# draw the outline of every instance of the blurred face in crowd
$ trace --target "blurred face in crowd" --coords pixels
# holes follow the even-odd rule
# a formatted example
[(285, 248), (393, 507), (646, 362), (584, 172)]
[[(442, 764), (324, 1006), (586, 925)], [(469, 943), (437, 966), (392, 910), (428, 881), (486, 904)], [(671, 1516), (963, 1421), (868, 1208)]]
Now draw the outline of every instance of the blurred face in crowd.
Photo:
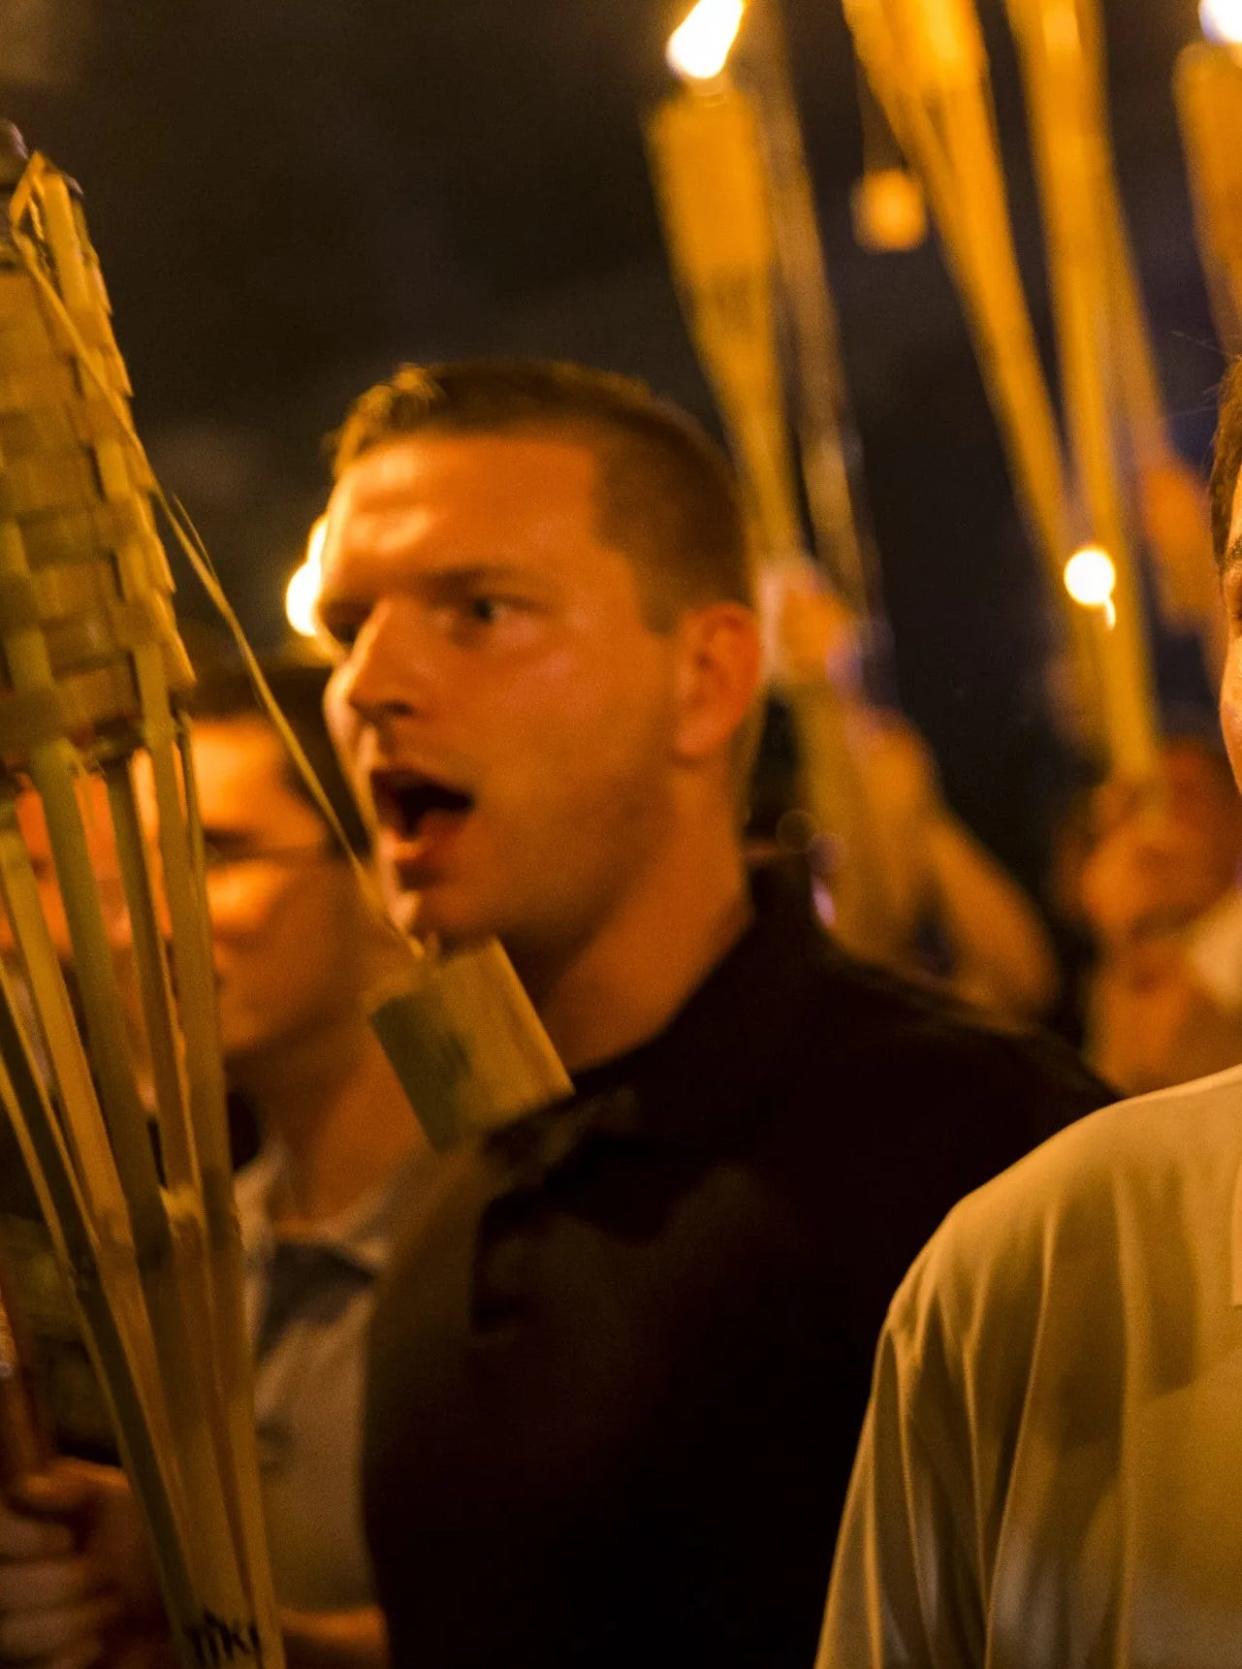
[[(237, 1064), (266, 1050), (291, 1045), (356, 1012), (364, 928), (355, 885), (346, 863), (336, 858), (320, 816), (289, 786), (281, 744), (265, 721), (241, 718), (197, 722), (193, 734), (194, 769), (208, 855), (207, 889), (223, 1051), (227, 1061)], [(124, 1000), (139, 1036), (137, 981), (132, 968), (131, 937), (104, 784), (90, 776), (80, 783), (79, 797), (92, 868)], [(40, 798), (31, 790), (17, 800), (18, 823), (30, 855), (44, 921), (61, 963), (70, 968), (73, 952)], [(153, 837), (157, 825), (153, 787), (144, 757), (136, 759), (136, 787), (143, 819)], [(13, 953), (13, 935), (0, 911), (0, 953)]]
[[(91, 868), (109, 940), (115, 951), (129, 946), (129, 932), (123, 889), (104, 783), (93, 775), (78, 779), (77, 795)], [(19, 794), (16, 803), (17, 823), (27, 850), (43, 916), (55, 951), (64, 967), (72, 965), (73, 953), (67, 918), (57, 879), (50, 838), (40, 796), (31, 788)], [(12, 930), (5, 913), (0, 910), (0, 951), (7, 953), (14, 949)]]
[[(40, 916), (50, 945), (65, 974), (71, 997), (75, 990), (74, 949), (41, 796), (31, 787), (18, 794), (15, 807), (17, 825), (28, 856), (38, 910), (27, 922), (26, 932), (32, 934), (21, 951), (6, 907), (0, 909), (0, 954), (14, 978), (10, 990), (27, 1025), (36, 1067), (46, 1079), (51, 1069), (26, 972), (26, 953), (32, 970), (39, 955), (40, 934), (31, 928)], [(145, 1059), (145, 1037), (141, 1017), (140, 996), (123, 885), (104, 781), (88, 774), (77, 779), (76, 792), (89, 861), (123, 1014), (136, 1064)]]
[(1093, 846), (1084, 866), (1083, 886), (1090, 916), (1093, 892), (1101, 885), (1128, 887), (1133, 894), (1147, 893), (1168, 927), (1189, 921), (1207, 909), (1235, 883), (1242, 854), (1242, 806), (1226, 765), (1211, 749), (1192, 740), (1171, 740), (1161, 748), (1158, 798), (1153, 799), (1148, 785), (1123, 782), (1107, 783), (1095, 796), (1092, 821)]
[(1195, 833), (1198, 868), (1203, 877), (1205, 892), (1211, 887), (1213, 896), (1218, 896), (1235, 882), (1242, 853), (1242, 807), (1222, 761), (1210, 751), (1191, 744), (1172, 743), (1166, 748), (1164, 761), (1171, 817)]
[(194, 771), (208, 854), (207, 890), (222, 1039), (226, 1061), (233, 1063), (310, 1037), (357, 1007), (358, 989), (351, 954), (359, 933), (355, 885), (346, 863), (333, 855), (326, 829), (316, 812), (289, 786), (281, 744), (265, 721), (244, 719), (196, 722), (193, 732)]
[(596, 514), (596, 456), (575, 439), (521, 431), (494, 435), (434, 433), (401, 437), (364, 454), (342, 474), (330, 510), (320, 613), (343, 655), (328, 696), (329, 721), (362, 803), (377, 826), (377, 857), (390, 909), (401, 928), (459, 941), (497, 933), (515, 955), (571, 954), (649, 885), (683, 805), (687, 767), (723, 749), (743, 710), (712, 682), (717, 632), (749, 632), (747, 611), (726, 603), (689, 611), (666, 631), (648, 625), (633, 560), (601, 535)]

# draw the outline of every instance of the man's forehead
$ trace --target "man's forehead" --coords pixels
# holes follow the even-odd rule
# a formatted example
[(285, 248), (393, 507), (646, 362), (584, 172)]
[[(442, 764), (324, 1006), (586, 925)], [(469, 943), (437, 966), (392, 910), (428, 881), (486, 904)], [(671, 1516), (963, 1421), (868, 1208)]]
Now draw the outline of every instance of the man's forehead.
[(594, 451), (582, 440), (556, 433), (521, 429), (511, 432), (428, 432), (395, 437), (364, 453), (344, 471), (333, 496), (351, 511), (376, 511), (433, 493), (451, 492), (459, 485), (473, 501), (503, 498), (516, 488), (557, 487), (565, 494), (593, 490), (598, 465)]
[(431, 433), (400, 437), (364, 454), (343, 472), (330, 503), (324, 557), (325, 595), (342, 579), (342, 564), (381, 562), (386, 567), (409, 559), (490, 562), (521, 558), (557, 564), (571, 553), (599, 543), (596, 454), (584, 443), (561, 435), (523, 432)]

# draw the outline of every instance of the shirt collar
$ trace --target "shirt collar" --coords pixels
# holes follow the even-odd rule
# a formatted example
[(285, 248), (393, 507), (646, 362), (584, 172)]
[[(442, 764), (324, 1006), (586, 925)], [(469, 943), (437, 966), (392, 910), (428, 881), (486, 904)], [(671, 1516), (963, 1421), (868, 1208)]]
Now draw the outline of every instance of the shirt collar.
[[(299, 1244), (319, 1247), (377, 1277), (387, 1262), (397, 1225), (399, 1197), (415, 1159), (404, 1162), (394, 1175), (332, 1217), (315, 1224), (312, 1231), (289, 1238)], [(286, 1240), (276, 1232), (269, 1213), (269, 1200), (287, 1168), (287, 1157), (278, 1143), (267, 1143), (256, 1158), (240, 1170), (234, 1178), (234, 1190), (246, 1266), (257, 1267), (269, 1261), (278, 1242)]]
[(807, 997), (807, 961), (841, 956), (814, 919), (812, 903), (774, 868), (757, 871), (752, 877), (753, 918), (745, 931), (658, 1036), (622, 1056), (576, 1075), (574, 1097), (496, 1131), (490, 1139), (516, 1157), (524, 1154), (545, 1165), (575, 1146), (584, 1132), (638, 1138), (657, 1144), (719, 1150), (741, 1135), (770, 1099), (769, 1092), (800, 1026)]

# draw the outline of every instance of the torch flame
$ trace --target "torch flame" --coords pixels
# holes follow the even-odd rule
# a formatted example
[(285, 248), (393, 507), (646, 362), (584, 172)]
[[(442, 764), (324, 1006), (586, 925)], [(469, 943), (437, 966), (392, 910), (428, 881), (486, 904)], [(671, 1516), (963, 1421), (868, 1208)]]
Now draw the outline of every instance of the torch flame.
[(1242, 0), (1201, 0), (1199, 11), (1200, 22), (1204, 33), (1211, 40), (1230, 45), (1242, 45)]
[(705, 81), (714, 79), (723, 72), (741, 27), (745, 9), (745, 0), (699, 0), (667, 42), (666, 55), (670, 67), (684, 79)]
[(317, 635), (316, 608), (322, 581), (322, 553), (326, 535), (326, 517), (321, 516), (314, 523), (309, 534), (304, 561), (291, 576), (285, 592), (285, 610), (290, 626), (301, 636), (310, 638)]
[(1116, 616), (1114, 597), (1117, 579), (1115, 564), (1107, 552), (1100, 546), (1086, 545), (1077, 550), (1065, 564), (1064, 583), (1071, 598), (1082, 607), (1102, 610), (1110, 627), (1114, 624)]

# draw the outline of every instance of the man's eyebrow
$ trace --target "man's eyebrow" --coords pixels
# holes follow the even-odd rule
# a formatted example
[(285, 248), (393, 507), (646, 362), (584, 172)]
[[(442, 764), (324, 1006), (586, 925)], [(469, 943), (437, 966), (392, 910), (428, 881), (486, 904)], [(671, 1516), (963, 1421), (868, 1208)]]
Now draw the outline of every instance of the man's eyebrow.
[[(447, 562), (441, 565), (430, 565), (403, 579), (397, 577), (393, 583), (393, 590), (406, 590), (426, 596), (451, 596), (482, 586), (519, 582), (524, 586), (546, 587), (550, 583), (547, 575), (537, 567), (521, 562), (498, 558), (460, 563)], [(318, 602), (319, 612), (336, 607), (345, 613), (368, 609), (374, 600), (372, 591), (357, 592), (326, 580), (321, 590)]]
[(525, 565), (500, 559), (489, 561), (480, 561), (459, 566), (454, 565), (431, 569), (425, 577), (430, 585), (443, 588), (467, 588), (475, 585), (509, 581), (516, 579), (526, 580), (539, 578), (538, 572)]

